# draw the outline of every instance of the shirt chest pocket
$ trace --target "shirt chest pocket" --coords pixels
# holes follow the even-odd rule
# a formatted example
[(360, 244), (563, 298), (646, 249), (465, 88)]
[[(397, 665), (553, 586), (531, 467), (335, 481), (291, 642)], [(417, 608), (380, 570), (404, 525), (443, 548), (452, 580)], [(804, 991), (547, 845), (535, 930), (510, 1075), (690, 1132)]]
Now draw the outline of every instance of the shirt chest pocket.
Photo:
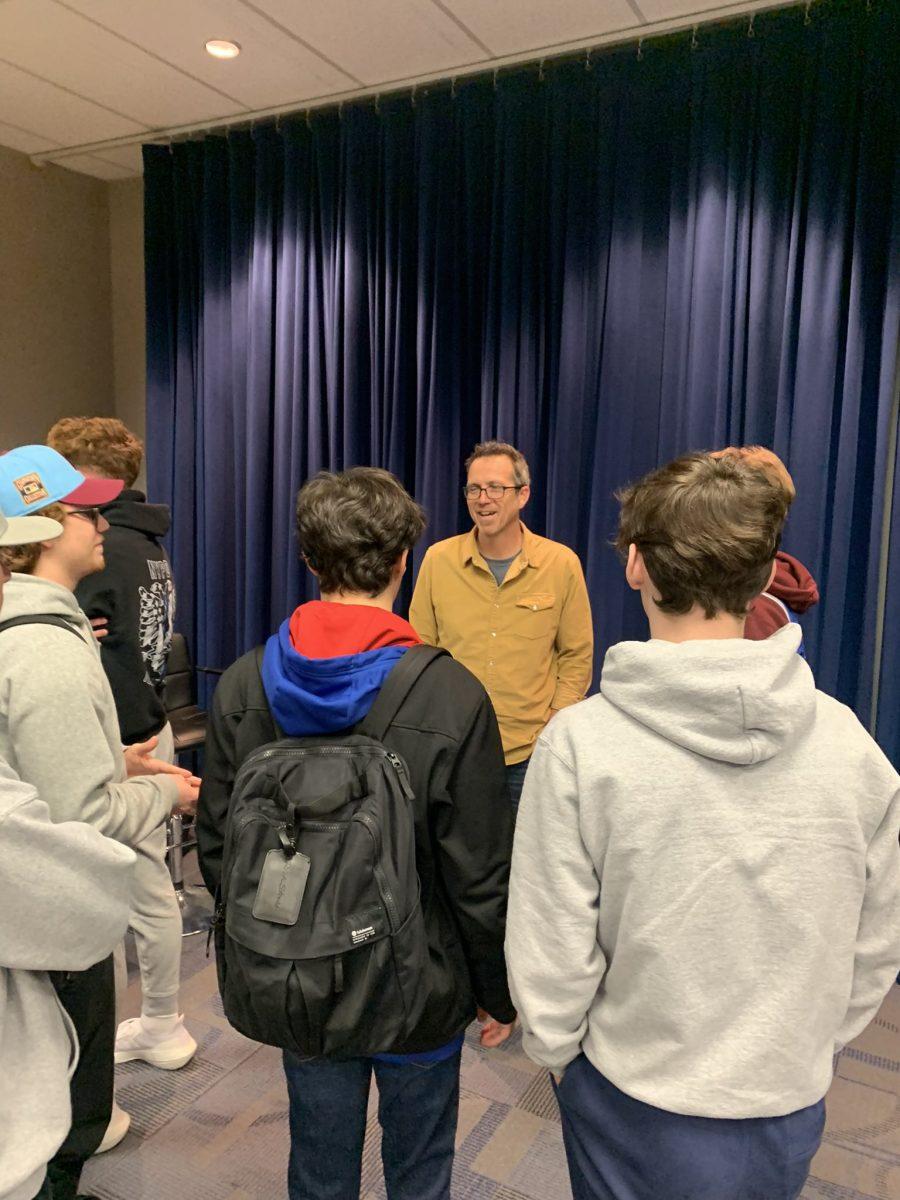
[(514, 633), (527, 639), (547, 639), (555, 635), (558, 623), (555, 595), (548, 593), (534, 593), (523, 597), (516, 602), (512, 624)]

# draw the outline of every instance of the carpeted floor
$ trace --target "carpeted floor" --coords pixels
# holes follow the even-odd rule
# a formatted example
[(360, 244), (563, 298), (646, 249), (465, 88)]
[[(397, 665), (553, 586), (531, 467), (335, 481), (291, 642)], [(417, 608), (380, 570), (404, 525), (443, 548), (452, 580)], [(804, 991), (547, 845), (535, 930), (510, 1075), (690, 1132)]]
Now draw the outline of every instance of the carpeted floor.
[[(273, 1200), (284, 1197), (287, 1152), (286, 1093), (277, 1050), (248, 1041), (226, 1024), (217, 993), (214, 962), (205, 955), (205, 936), (184, 940), (183, 1003), (189, 1026), (200, 1046), (195, 1059), (179, 1072), (164, 1072), (136, 1062), (117, 1069), (117, 1097), (132, 1117), (131, 1131), (118, 1148), (92, 1161), (81, 1188), (104, 1200)], [(453, 1200), (570, 1200), (557, 1111), (547, 1076), (524, 1057), (518, 1035), (494, 1053), (481, 1051), (471, 1030), (463, 1054), (461, 1105)], [(900, 1191), (900, 988), (895, 986), (876, 1021), (842, 1057), (828, 1100), (828, 1130), (802, 1200), (896, 1200)], [(361, 1200), (385, 1200), (373, 1093), (363, 1168)], [(140, 1010), (134, 967), (125, 1016)]]

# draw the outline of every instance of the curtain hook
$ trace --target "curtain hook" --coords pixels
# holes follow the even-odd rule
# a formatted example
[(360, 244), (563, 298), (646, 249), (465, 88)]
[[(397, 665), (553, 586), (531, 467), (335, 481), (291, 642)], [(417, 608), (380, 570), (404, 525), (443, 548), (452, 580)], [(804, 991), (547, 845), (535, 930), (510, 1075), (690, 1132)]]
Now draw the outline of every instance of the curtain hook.
[(496, 93), (498, 86), (498, 78), (499, 68), (495, 67), (493, 73), (493, 88)]
[(539, 69), (538, 82), (544, 82), (544, 67), (545, 61), (542, 57), (539, 64)]
[(585, 71), (589, 72), (592, 70), (591, 53), (591, 48), (587, 48), (585, 58)]
[(380, 93), (376, 93), (374, 101), (374, 109), (376, 114), (380, 114)]
[(456, 77), (451, 77), (451, 99), (456, 99)]
[(308, 107), (305, 111), (305, 122), (308, 129), (311, 130), (311, 111)]
[(751, 39), (755, 37), (754, 25), (755, 17), (755, 13), (751, 13), (750, 15), (747, 34), (747, 37)]
[(641, 61), (643, 57), (643, 50), (642, 50), (644, 38), (642, 36), (638, 42), (637, 56), (637, 60)]
[(692, 32), (691, 49), (695, 51), (698, 47), (698, 37), (697, 39), (698, 26), (695, 24), (693, 27)]
[(417, 85), (413, 83), (412, 87), (410, 97), (412, 107), (415, 108), (416, 104), (416, 95)]
[(342, 120), (343, 115), (344, 101), (340, 99), (338, 107), (338, 112), (339, 120)]
[(812, 0), (807, 0), (805, 7), (804, 25), (809, 26), (811, 23), (811, 17), (810, 12), (812, 4)]

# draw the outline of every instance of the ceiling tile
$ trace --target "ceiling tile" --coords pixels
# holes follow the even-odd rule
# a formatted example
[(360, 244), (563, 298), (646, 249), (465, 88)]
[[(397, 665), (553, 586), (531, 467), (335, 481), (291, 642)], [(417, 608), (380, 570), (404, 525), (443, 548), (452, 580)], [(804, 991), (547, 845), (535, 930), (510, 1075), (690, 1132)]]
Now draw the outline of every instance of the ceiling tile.
[(239, 106), (197, 80), (101, 28), (97, 24), (51, 0), (8, 0), (0, 6), (0, 57), (150, 127), (162, 128), (177, 124), (203, 120), (235, 111)]
[[(225, 94), (247, 109), (265, 108), (348, 90), (355, 80), (274, 26), (250, 6), (234, 0), (116, 0), (65, 0), (66, 5)], [(234, 60), (216, 60), (205, 52), (205, 42), (216, 37), (237, 41), (242, 46), (242, 54)], [(179, 124), (193, 123), (187, 118)]]
[(371, 85), (452, 68), (484, 60), (488, 55), (486, 49), (474, 39), (439, 5), (429, 0), (306, 0), (301, 5), (293, 0), (253, 0), (254, 6), (309, 43), (365, 84)]
[(145, 129), (138, 123), (120, 116), (0, 61), (0, 112), (8, 123), (27, 129), (60, 145), (72, 145), (145, 133)]
[(626, 0), (567, 0), (550, 3), (546, 0), (441, 0), (442, 6), (450, 10), (498, 56), (548, 48), (568, 42), (581, 40), (640, 25), (640, 19)]
[(37, 153), (41, 151), (59, 148), (59, 143), (26, 130), (0, 122), (0, 145), (29, 154)]

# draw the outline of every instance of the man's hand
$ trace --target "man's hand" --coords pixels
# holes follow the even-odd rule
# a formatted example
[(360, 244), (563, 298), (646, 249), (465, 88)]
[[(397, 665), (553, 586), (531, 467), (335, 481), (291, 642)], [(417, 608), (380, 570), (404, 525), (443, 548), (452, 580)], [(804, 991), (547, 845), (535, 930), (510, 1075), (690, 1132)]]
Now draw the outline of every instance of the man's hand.
[(178, 797), (172, 809), (173, 814), (184, 816), (193, 816), (196, 811), (199, 793), (199, 779), (190, 775), (188, 778), (178, 778)]
[(142, 743), (136, 743), (123, 748), (128, 777), (143, 775), (168, 774), (179, 776), (191, 782), (195, 788), (199, 787), (200, 779), (193, 776), (189, 770), (157, 758), (152, 755), (152, 751), (158, 743), (158, 737), (154, 736)]
[(509, 1038), (515, 1028), (517, 1022), (514, 1018), (512, 1023), (504, 1024), (494, 1019), (482, 1009), (478, 1007), (477, 1018), (482, 1027), (480, 1035), (480, 1043), (483, 1048), (490, 1049), (498, 1047)]
[(95, 638), (99, 642), (108, 635), (108, 618), (104, 617), (96, 617), (89, 620), (91, 624)]

